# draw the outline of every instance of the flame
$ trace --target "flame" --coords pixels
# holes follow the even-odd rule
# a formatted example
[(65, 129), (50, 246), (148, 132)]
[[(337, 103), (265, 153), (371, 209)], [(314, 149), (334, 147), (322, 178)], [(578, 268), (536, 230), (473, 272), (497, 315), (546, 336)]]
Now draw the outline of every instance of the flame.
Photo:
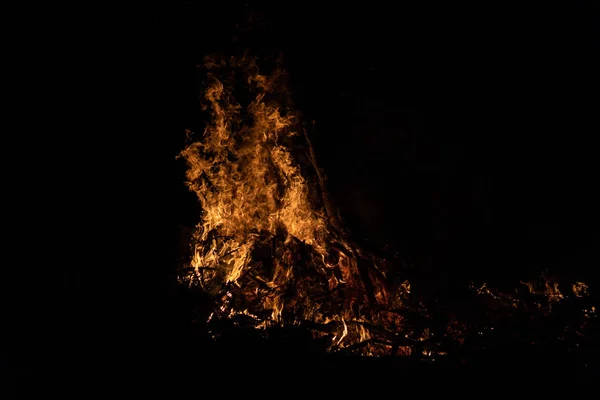
[(571, 285), (572, 293), (577, 297), (582, 297), (587, 294), (588, 286), (586, 283), (582, 282), (576, 282)]
[[(403, 325), (403, 318), (389, 309), (402, 306), (410, 292), (410, 283), (406, 280), (393, 291), (377, 265), (372, 265), (374, 272), (361, 271), (358, 264), (374, 261), (347, 241), (330, 208), (322, 174), (316, 163), (315, 154), (307, 134), (285, 96), (285, 71), (278, 67), (272, 74), (261, 74), (254, 58), (220, 60), (208, 58), (204, 61), (210, 83), (204, 93), (205, 109), (211, 116), (201, 138), (188, 144), (180, 155), (187, 162), (186, 183), (199, 199), (202, 210), (201, 221), (197, 226), (192, 239), (191, 273), (185, 278), (189, 285), (197, 285), (217, 299), (218, 305), (211, 317), (234, 318), (239, 315), (253, 316), (255, 327), (266, 327), (288, 323), (308, 322), (320, 325), (315, 335), (320, 336), (319, 329), (331, 336), (331, 348), (339, 349), (370, 341), (375, 335), (370, 331), (373, 326), (393, 334)], [(238, 101), (235, 96), (241, 86), (246, 102)], [(367, 345), (365, 352), (371, 353), (375, 345)], [(240, 74), (246, 82), (240, 86)], [(187, 131), (188, 139), (194, 132)]]

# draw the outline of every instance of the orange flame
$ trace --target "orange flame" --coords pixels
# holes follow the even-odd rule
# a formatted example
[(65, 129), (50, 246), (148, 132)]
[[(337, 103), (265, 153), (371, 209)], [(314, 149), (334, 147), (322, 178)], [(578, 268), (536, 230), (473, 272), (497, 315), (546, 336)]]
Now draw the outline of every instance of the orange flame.
[[(249, 320), (252, 327), (261, 329), (288, 324), (304, 324), (312, 328), (315, 337), (328, 337), (331, 350), (340, 350), (369, 355), (444, 355), (444, 351), (435, 352), (429, 348), (440, 340), (437, 332), (462, 346), (467, 326), (452, 317), (435, 331), (423, 326), (415, 328), (407, 316), (416, 316), (420, 321), (432, 318), (421, 301), (414, 301), (410, 281), (388, 276), (386, 261), (366, 253), (350, 242), (331, 211), (323, 178), (308, 136), (286, 97), (285, 72), (278, 68), (271, 74), (261, 74), (255, 60), (249, 58), (221, 60), (205, 58), (209, 84), (204, 93), (204, 104), (210, 118), (201, 138), (188, 144), (180, 155), (187, 162), (186, 183), (199, 200), (203, 213), (191, 239), (192, 255), (183, 282), (199, 287), (214, 298), (216, 306), (208, 319)], [(557, 281), (546, 277), (538, 282), (522, 282), (535, 297), (535, 307), (547, 309), (571, 296), (560, 290)], [(528, 309), (528, 303), (486, 285), (471, 284), (471, 288), (482, 297), (489, 298), (494, 309)], [(586, 296), (588, 287), (584, 282), (577, 282), (570, 287), (575, 297)], [(585, 310), (586, 316), (595, 316), (595, 307)], [(547, 299), (544, 308), (538, 297)], [(483, 326), (483, 330), (494, 330), (493, 326)]]
[[(236, 76), (224, 79), (209, 73), (211, 83), (204, 93), (206, 109), (210, 111), (210, 120), (201, 139), (188, 145), (180, 154), (187, 162), (187, 184), (201, 202), (202, 214), (193, 238), (192, 274), (186, 278), (189, 284), (196, 284), (222, 300), (217, 315), (231, 317), (241, 314), (254, 316), (259, 327), (281, 324), (288, 318), (326, 325), (333, 336), (332, 347), (340, 348), (372, 338), (367, 326), (387, 320), (370, 310), (364, 280), (358, 269), (359, 252), (346, 242), (330, 212), (322, 180), (311, 145), (296, 116), (279, 95), (284, 93), (282, 81), (285, 74), (280, 68), (270, 75), (260, 74), (255, 61), (248, 59), (220, 61), (207, 57), (205, 65), (209, 70), (223, 68), (229, 71), (244, 71), (252, 98), (244, 106), (234, 98)], [(373, 299), (382, 303), (393, 301), (397, 306), (410, 291), (410, 282), (404, 282), (396, 296), (391, 296), (385, 285), (368, 276), (373, 282)], [(301, 164), (292, 153), (299, 148), (306, 150), (301, 154), (308, 162)], [(310, 168), (313, 178), (310, 182), (305, 176)], [(402, 318), (397, 316), (394, 320), (396, 330)], [(330, 304), (323, 307), (324, 297)]]

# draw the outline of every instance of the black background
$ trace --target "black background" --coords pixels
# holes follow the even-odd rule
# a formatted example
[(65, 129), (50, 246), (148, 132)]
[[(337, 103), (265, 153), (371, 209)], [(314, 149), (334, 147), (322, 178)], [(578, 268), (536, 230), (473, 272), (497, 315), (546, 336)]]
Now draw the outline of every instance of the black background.
[[(599, 248), (596, 139), (598, 124), (598, 7), (595, 2), (573, 1), (567, 4), (511, 7), (495, 4), (433, 7), (416, 2), (347, 5), (230, 3), (208, 5), (198, 1), (158, 1), (135, 10), (77, 9), (73, 18), (40, 16), (51, 28), (36, 30), (32, 46), (16, 45), (20, 55), (12, 59), (25, 76), (20, 82), (29, 106), (22, 121), (30, 121), (19, 138), (18, 152), (25, 176), (11, 198), (23, 208), (14, 236), (21, 245), (11, 251), (39, 268), (19, 278), (15, 335), (25, 344), (10, 352), (9, 363), (25, 370), (43, 370), (45, 366), (93, 364), (94, 357), (138, 363), (162, 355), (177, 336), (168, 294), (169, 280), (178, 256), (180, 227), (195, 224), (197, 204), (184, 185), (184, 167), (174, 158), (184, 148), (184, 129), (200, 130), (199, 107), (201, 72), (196, 67), (207, 53), (234, 55), (248, 50), (259, 57), (283, 56), (296, 106), (316, 127), (312, 139), (335, 205), (358, 242), (375, 249), (387, 246), (413, 262), (420, 274), (460, 282), (471, 279), (509, 282), (536, 277), (544, 269), (574, 279), (596, 282)], [(22, 30), (34, 29), (38, 21), (30, 20)]]

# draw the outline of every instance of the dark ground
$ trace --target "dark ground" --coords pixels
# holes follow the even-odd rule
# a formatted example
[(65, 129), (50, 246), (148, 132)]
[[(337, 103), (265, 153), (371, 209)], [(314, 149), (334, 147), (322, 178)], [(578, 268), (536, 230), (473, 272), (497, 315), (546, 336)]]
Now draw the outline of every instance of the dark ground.
[[(307, 119), (316, 120), (314, 145), (329, 180), (331, 195), (357, 241), (373, 248), (388, 246), (414, 262), (421, 277), (453, 284), (473, 279), (504, 284), (537, 276), (543, 268), (578, 281), (597, 282), (599, 244), (596, 139), (598, 131), (597, 94), (598, 8), (591, 2), (570, 2), (568, 6), (512, 9), (473, 8), (438, 10), (406, 5), (392, 11), (383, 7), (327, 10), (301, 5), (286, 13), (282, 6), (206, 6), (201, 2), (158, 2), (140, 12), (138, 22), (118, 27), (128, 34), (103, 42), (114, 27), (100, 24), (95, 36), (83, 45), (65, 40), (68, 63), (59, 63), (56, 88), (78, 76), (63, 107), (43, 122), (57, 125), (51, 132), (73, 132), (73, 138), (57, 133), (40, 139), (35, 150), (56, 161), (56, 170), (40, 169), (52, 190), (35, 189), (34, 200), (43, 192), (50, 201), (31, 200), (32, 221), (19, 231), (18, 237), (57, 237), (49, 227), (61, 226), (59, 244), (38, 240), (53, 268), (50, 278), (60, 281), (52, 287), (40, 278), (21, 293), (15, 323), (18, 346), (9, 346), (8, 369), (25, 378), (47, 375), (99, 377), (142, 371), (148, 379), (184, 370), (189, 378), (215, 373), (215, 365), (227, 364), (231, 374), (253, 375), (292, 368), (308, 375), (336, 370), (358, 375), (432, 374), (494, 380), (498, 371), (513, 382), (532, 370), (574, 375), (587, 363), (557, 349), (520, 349), (499, 347), (463, 369), (438, 365), (404, 365), (405, 361), (340, 359), (297, 350), (296, 340), (246, 345), (247, 337), (221, 351), (217, 346), (192, 343), (179, 297), (170, 295), (168, 280), (177, 261), (179, 227), (195, 223), (194, 198), (183, 188), (183, 168), (173, 158), (183, 148), (184, 130), (198, 126), (197, 64), (207, 52), (238, 53), (250, 48), (259, 57), (282, 53), (291, 76), (294, 100)], [(61, 149), (61, 157), (47, 156), (46, 141)], [(589, 359), (598, 350), (584, 352)], [(298, 356), (308, 368), (299, 368)], [(55, 199), (54, 192), (69, 194)], [(28, 245), (19, 256), (32, 251)]]

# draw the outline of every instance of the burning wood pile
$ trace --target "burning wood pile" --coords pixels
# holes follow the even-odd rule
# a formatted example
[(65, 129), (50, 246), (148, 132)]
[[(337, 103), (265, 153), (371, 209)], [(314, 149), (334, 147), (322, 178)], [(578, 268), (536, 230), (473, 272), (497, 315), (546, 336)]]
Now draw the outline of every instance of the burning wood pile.
[[(285, 72), (276, 66), (271, 74), (262, 74), (253, 58), (207, 59), (204, 66), (208, 72), (204, 103), (210, 121), (199, 139), (189, 132), (190, 142), (180, 155), (187, 163), (187, 185), (198, 197), (202, 210), (200, 221), (191, 238), (192, 258), (179, 272), (179, 282), (209, 295), (215, 307), (206, 322), (212, 328), (225, 320), (240, 328), (254, 328), (265, 331), (282, 326), (297, 326), (311, 331), (315, 339), (327, 341), (327, 350), (366, 355), (414, 355), (432, 357), (458, 351), (473, 336), (478, 337), (503, 324), (502, 318), (514, 321), (516, 315), (546, 315), (550, 304), (556, 305), (568, 298), (581, 299), (586, 285), (577, 282), (569, 296), (562, 294), (555, 285), (544, 286), (541, 295), (531, 286), (532, 301), (524, 301), (480, 285), (472, 287), (473, 307), (480, 315), (471, 321), (466, 314), (448, 312), (437, 301), (427, 301), (411, 293), (411, 284), (403, 275), (403, 269), (393, 260), (366, 252), (350, 241), (329, 203), (323, 176), (305, 128), (292, 107), (285, 84)], [(590, 320), (596, 310), (590, 305), (583, 320)], [(545, 298), (544, 305), (536, 296)]]

